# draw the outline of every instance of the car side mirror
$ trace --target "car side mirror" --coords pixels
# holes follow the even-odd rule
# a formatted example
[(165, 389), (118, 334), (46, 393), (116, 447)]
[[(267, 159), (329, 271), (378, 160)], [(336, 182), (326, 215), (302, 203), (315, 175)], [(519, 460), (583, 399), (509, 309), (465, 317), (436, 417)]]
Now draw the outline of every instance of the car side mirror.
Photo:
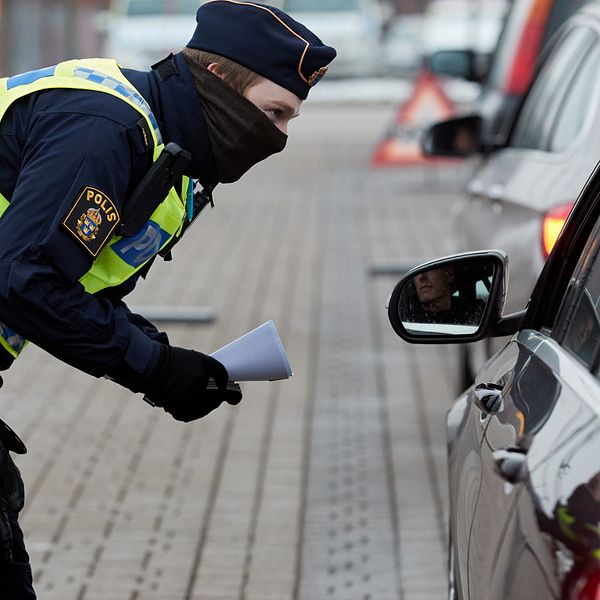
[(454, 49), (452, 50), (441, 50), (433, 52), (425, 57), (425, 66), (432, 74), (462, 79), (469, 81), (478, 82), (481, 80), (479, 58), (476, 52), (470, 49)]
[(421, 139), (421, 144), (424, 154), (432, 156), (442, 156), (465, 157), (482, 151), (481, 133), (482, 127), (482, 119), (478, 114), (446, 120), (436, 123), (425, 130)]
[(502, 313), (506, 292), (505, 288), (508, 260), (504, 252), (497, 250), (488, 250), (451, 256), (423, 264), (411, 270), (394, 288), (388, 306), (388, 317), (395, 332), (403, 339), (412, 343), (462, 343), (480, 340), (486, 336), (491, 324), (497, 323)]

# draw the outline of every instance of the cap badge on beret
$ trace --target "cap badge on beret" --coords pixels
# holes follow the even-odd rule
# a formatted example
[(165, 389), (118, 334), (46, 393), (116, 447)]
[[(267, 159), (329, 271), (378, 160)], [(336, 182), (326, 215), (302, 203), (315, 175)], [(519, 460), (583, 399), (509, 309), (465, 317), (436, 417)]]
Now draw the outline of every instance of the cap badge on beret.
[(307, 84), (311, 87), (315, 85), (327, 74), (328, 70), (328, 66), (324, 66), (312, 73), (312, 75), (307, 79)]

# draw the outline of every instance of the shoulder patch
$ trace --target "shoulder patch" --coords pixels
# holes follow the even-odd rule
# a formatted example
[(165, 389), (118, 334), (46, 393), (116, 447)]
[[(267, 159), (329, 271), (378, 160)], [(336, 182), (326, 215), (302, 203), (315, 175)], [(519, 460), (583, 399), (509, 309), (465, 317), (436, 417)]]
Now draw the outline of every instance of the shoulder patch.
[(114, 204), (106, 194), (96, 188), (86, 185), (79, 193), (74, 203), (67, 214), (62, 224), (84, 247), (93, 257), (97, 255), (120, 221), (120, 216)]

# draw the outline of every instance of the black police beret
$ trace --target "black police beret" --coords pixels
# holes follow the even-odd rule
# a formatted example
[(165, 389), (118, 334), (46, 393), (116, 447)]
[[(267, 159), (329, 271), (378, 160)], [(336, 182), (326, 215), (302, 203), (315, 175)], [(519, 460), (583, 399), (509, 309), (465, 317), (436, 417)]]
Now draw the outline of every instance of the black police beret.
[(200, 6), (197, 12), (197, 26), (193, 36), (187, 46), (224, 56), (244, 66), (291, 91), (302, 99), (306, 98), (311, 87), (317, 83), (327, 72), (327, 66), (336, 56), (335, 49), (325, 45), (314, 33), (279, 9), (262, 4), (237, 0), (212, 0)]

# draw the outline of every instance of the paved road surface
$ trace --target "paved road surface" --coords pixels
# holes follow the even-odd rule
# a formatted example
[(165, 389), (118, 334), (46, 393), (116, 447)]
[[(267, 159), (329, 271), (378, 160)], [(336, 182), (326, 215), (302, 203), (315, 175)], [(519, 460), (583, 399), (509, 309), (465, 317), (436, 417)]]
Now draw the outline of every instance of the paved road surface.
[(293, 123), (288, 150), (242, 180), (215, 192), (217, 209), (206, 213), (176, 250), (173, 263), (157, 265), (131, 298), (131, 304), (199, 305), (215, 309), (218, 319), (209, 326), (169, 326), (171, 343), (211, 351), (270, 318), (276, 322), (296, 373), (290, 381), (246, 384), (240, 407), (223, 407), (204, 420), (185, 426), (109, 382), (86, 377), (31, 346), (8, 375), (0, 396), (0, 414), (24, 437), (30, 453), (18, 459), (28, 493), (23, 518), (40, 600), (388, 600), (431, 600), (444, 598), (446, 508), (443, 418), (455, 391), (455, 348), (408, 346), (393, 334), (383, 309), (396, 277), (369, 275), (372, 268), (394, 261), (410, 262), (451, 252), (453, 243), (446, 229), (451, 208), (450, 194), (458, 179), (456, 173), (422, 169), (370, 172), (367, 159), (393, 112), (391, 107), (329, 106), (305, 107), (305, 116)]

